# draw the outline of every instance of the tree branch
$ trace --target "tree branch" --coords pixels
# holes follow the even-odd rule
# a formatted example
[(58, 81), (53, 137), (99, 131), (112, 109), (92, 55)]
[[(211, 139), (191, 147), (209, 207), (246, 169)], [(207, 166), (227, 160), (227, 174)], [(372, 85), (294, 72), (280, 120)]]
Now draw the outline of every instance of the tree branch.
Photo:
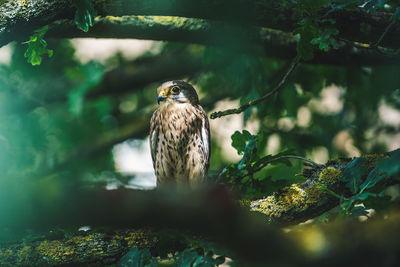
[[(231, 1), (205, 1), (173, 0), (148, 0), (144, 1), (116, 0), (94, 0), (95, 8), (101, 16), (146, 15), (176, 16), (226, 21), (232, 24), (252, 25), (271, 28), (289, 32), (298, 26), (298, 22), (301, 18), (295, 11), (285, 8), (282, 2), (270, 0), (244, 1), (237, 0)], [(75, 9), (68, 0), (55, 0), (51, 1), (37, 0), (22, 2), (10, 0), (0, 5), (0, 47), (14, 40), (27, 40), (29, 35), (36, 29), (60, 19), (73, 20)], [(336, 26), (340, 31), (338, 38), (364, 43), (373, 43), (380, 38), (387, 27), (392, 22), (390, 13), (376, 13), (372, 15), (359, 9), (354, 11), (340, 10), (330, 13), (329, 17), (336, 19)], [(380, 45), (389, 48), (400, 48), (400, 25), (393, 25), (390, 30), (391, 34), (385, 36)], [(362, 31), (359, 26), (363, 25)]]
[[(343, 159), (329, 162), (323, 167), (317, 166), (303, 172), (309, 179), (301, 185), (293, 185), (280, 191), (264, 200), (252, 203), (253, 210), (264, 212), (267, 216), (241, 209), (233, 202), (230, 194), (222, 187), (212, 187), (200, 190), (182, 192), (173, 190), (166, 190), (150, 192), (141, 192), (129, 190), (84, 190), (69, 186), (63, 185), (62, 190), (54, 191), (49, 195), (45, 194), (42, 187), (48, 188), (47, 182), (30, 184), (33, 192), (22, 195), (16, 193), (22, 185), (19, 180), (18, 186), (2, 185), (0, 188), (8, 188), (1, 196), (10, 201), (0, 203), (0, 230), (4, 228), (18, 230), (27, 228), (37, 230), (58, 227), (78, 227), (82, 225), (99, 226), (106, 226), (115, 228), (151, 226), (157, 229), (174, 229), (196, 235), (209, 237), (227, 250), (228, 255), (239, 262), (258, 264), (263, 263), (272, 265), (277, 262), (289, 266), (320, 266), (327, 262), (336, 266), (348, 261), (349, 255), (357, 262), (363, 262), (366, 252), (375, 251), (368, 254), (368, 262), (377, 262), (398, 250), (398, 238), (400, 234), (399, 214), (393, 215), (383, 221), (375, 220), (365, 223), (347, 221), (340, 224), (304, 226), (300, 231), (293, 230), (286, 234), (276, 227), (266, 224), (266, 220), (270, 222), (285, 225), (297, 223), (314, 217), (338, 204), (336, 200), (324, 191), (318, 191), (318, 185), (324, 185), (341, 194), (349, 194), (339, 180), (343, 170), (352, 159)], [(25, 266), (86, 265), (93, 262), (114, 263), (133, 245), (141, 247), (152, 247), (158, 245), (145, 232), (125, 230), (105, 234), (100, 231), (95, 231), (85, 235), (13, 244), (1, 244), (0, 249), (0, 265), (5, 266)], [(390, 156), (392, 152), (382, 155), (367, 155), (365, 164), (372, 169), (380, 157)], [(318, 236), (318, 246), (310, 241), (310, 233)], [(389, 266), (396, 266), (398, 259), (391, 260)]]
[(145, 248), (149, 249), (153, 248), (156, 242), (148, 233), (148, 231), (140, 230), (121, 230), (104, 232), (97, 230), (86, 233), (77, 232), (66, 238), (63, 233), (55, 238), (48, 237), (37, 240), (28, 241), (0, 246), (0, 264), (2, 267), (25, 266), (36, 266), (40, 267), (55, 266), (85, 266), (92, 265), (101, 266), (115, 263), (134, 246), (140, 248)]
[[(302, 175), (308, 178), (305, 182), (298, 184), (294, 184), (279, 191), (264, 199), (252, 201), (251, 206), (251, 210), (260, 212), (268, 216), (269, 223), (276, 223), (282, 225), (290, 225), (300, 223), (318, 216), (338, 205), (340, 200), (321, 188), (325, 187), (337, 194), (348, 197), (352, 195), (350, 191), (341, 180), (343, 171), (352, 159), (340, 159), (331, 161), (322, 166), (314, 166), (310, 169), (305, 169)], [(375, 166), (378, 159), (386, 156), (390, 156), (394, 151), (384, 154), (373, 154), (363, 156), (366, 160), (365, 166), (368, 166), (369, 173)], [(399, 181), (393, 180), (390, 182), (398, 183)]]
[[(65, 20), (54, 22), (46, 36), (56, 38), (94, 37), (99, 38), (126, 38), (145, 39), (213, 45), (255, 55), (289, 60), (295, 57), (297, 53), (296, 49), (298, 38), (288, 33), (269, 29), (246, 26), (241, 26), (221, 21), (176, 17), (133, 16), (115, 17), (96, 17), (94, 26), (87, 33), (80, 31), (72, 21)], [(354, 45), (343, 43), (339, 49), (326, 52), (316, 49), (314, 58), (306, 63), (342, 65), (369, 65), (396, 64), (400, 60), (400, 56), (384, 55), (365, 47), (354, 48)]]
[(215, 119), (221, 117), (234, 114), (239, 114), (247, 109), (252, 106), (254, 106), (260, 103), (279, 91), (284, 85), (290, 75), (294, 70), (298, 64), (298, 61), (295, 60), (291, 65), (290, 67), (277, 86), (272, 90), (260, 98), (255, 100), (252, 100), (242, 105), (238, 108), (225, 110), (226, 111), (220, 111), (212, 113), (210, 116), (211, 119)]

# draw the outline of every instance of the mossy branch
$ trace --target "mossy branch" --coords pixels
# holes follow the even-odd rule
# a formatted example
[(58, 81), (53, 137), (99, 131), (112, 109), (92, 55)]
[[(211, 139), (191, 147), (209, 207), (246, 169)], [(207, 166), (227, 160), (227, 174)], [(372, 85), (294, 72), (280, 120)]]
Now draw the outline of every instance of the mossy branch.
[(51, 266), (88, 266), (89, 264), (99, 266), (116, 263), (131, 247), (146, 248), (150, 249), (154, 247), (156, 243), (156, 239), (151, 236), (147, 230), (120, 230), (107, 232), (97, 231), (91, 231), (87, 233), (82, 232), (78, 232), (67, 238), (61, 237), (48, 239), (34, 240), (0, 246), (0, 266), (4, 267), (25, 266), (38, 266), (42, 267)]
[[(210, 45), (218, 44), (225, 46), (237, 43), (231, 42), (232, 34), (225, 34), (226, 29), (247, 25), (241, 30), (249, 34), (240, 34), (234, 39), (241, 42), (246, 41), (254, 46), (242, 50), (262, 56), (277, 57), (284, 59), (289, 59), (296, 55), (296, 45), (297, 39), (290, 35), (293, 29), (297, 27), (299, 19), (293, 10), (288, 10), (279, 2), (270, 0), (248, 1), (216, 1), (196, 2), (184, 0), (173, 1), (169, 0), (132, 1), (128, 0), (93, 0), (94, 6), (100, 17), (96, 18), (97, 26), (86, 33), (78, 29), (73, 21), (75, 9), (69, 0), (61, 0), (45, 1), (41, 0), (23, 1), (8, 0), (0, 5), (0, 47), (12, 41), (26, 41), (35, 29), (62, 21), (57, 28), (47, 34), (45, 38), (55, 36), (59, 38), (84, 37), (115, 38), (131, 38), (157, 40), (180, 41)], [(337, 25), (340, 31), (338, 38), (350, 43), (358, 42), (379, 44), (383, 48), (391, 48), (395, 49), (400, 47), (399, 26), (390, 24), (392, 14), (382, 13), (371, 15), (360, 10), (352, 11), (338, 10), (329, 15), (337, 21)], [(369, 65), (386, 64), (397, 64), (399, 55), (388, 55), (363, 47), (355, 49), (349, 45), (345, 45), (338, 50), (332, 50), (327, 53), (317, 50), (314, 59), (308, 63)], [(258, 27), (264, 27), (268, 34), (259, 36), (252, 36), (251, 32), (257, 32)], [(270, 29), (281, 31), (280, 37), (270, 33)], [(360, 31), (359, 25), (364, 25), (366, 30)], [(166, 19), (170, 16), (176, 16), (175, 19)], [(149, 19), (146, 23), (146, 15)]]
[[(252, 201), (250, 205), (251, 210), (263, 213), (268, 216), (268, 222), (281, 225), (291, 225), (306, 221), (316, 217), (340, 204), (340, 200), (337, 196), (349, 197), (353, 195), (341, 180), (343, 171), (352, 159), (340, 159), (330, 161), (324, 165), (314, 166), (304, 170), (302, 175), (308, 179), (304, 182), (286, 187), (263, 199)], [(370, 172), (375, 166), (379, 158), (390, 156), (391, 152), (384, 154), (376, 154), (366, 155), (362, 157), (366, 159), (366, 167)], [(394, 183), (398, 183), (398, 180), (390, 180)], [(365, 174), (364, 180), (367, 176)]]

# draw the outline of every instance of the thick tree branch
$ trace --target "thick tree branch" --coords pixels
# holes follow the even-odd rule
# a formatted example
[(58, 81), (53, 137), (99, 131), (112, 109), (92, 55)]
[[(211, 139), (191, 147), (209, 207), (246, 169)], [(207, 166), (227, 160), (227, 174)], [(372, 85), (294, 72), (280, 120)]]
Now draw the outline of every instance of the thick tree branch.
[[(225, 189), (218, 187), (213, 187), (205, 190), (182, 192), (171, 191), (151, 192), (137, 192), (124, 190), (106, 191), (98, 191), (76, 190), (76, 188), (64, 187), (60, 195), (48, 197), (44, 194), (34, 196), (30, 195), (15, 206), (15, 197), (8, 203), (0, 203), (0, 214), (7, 214), (0, 222), (0, 228), (19, 229), (28, 227), (32, 229), (45, 229), (56, 227), (77, 227), (82, 225), (120, 227), (151, 225), (156, 229), (174, 229), (211, 238), (227, 250), (229, 256), (240, 262), (271, 264), (278, 262), (290, 266), (328, 266), (336, 266), (349, 261), (349, 254), (356, 263), (364, 262), (366, 252), (369, 263), (375, 264), (398, 250), (398, 239), (400, 235), (399, 215), (391, 215), (387, 220), (363, 223), (347, 222), (339, 224), (306, 226), (299, 231), (292, 231), (286, 234), (279, 229), (265, 223), (265, 217), (239, 209)], [(95, 231), (85, 235), (15, 244), (0, 245), (0, 263), (4, 266), (23, 266), (86, 265), (90, 263), (113, 263), (133, 245), (141, 247), (151, 247), (158, 245), (145, 232), (128, 230), (105, 233)], [(293, 195), (286, 195), (285, 200), (293, 202), (289, 205), (298, 205), (298, 199), (295, 195), (299, 189), (294, 189)], [(324, 179), (335, 182), (338, 172), (330, 170)], [(396, 266), (400, 260), (391, 258), (384, 266)], [(4, 213), (5, 209), (10, 208), (19, 210), (20, 213)], [(324, 196), (313, 195), (322, 202)], [(369, 163), (374, 164), (372, 157)], [(310, 240), (310, 236), (318, 241)], [(341, 164), (337, 162), (328, 165)]]
[[(308, 178), (304, 183), (292, 185), (283, 189), (264, 199), (256, 200), (251, 203), (251, 209), (267, 215), (270, 223), (277, 223), (281, 225), (290, 225), (300, 223), (318, 216), (338, 205), (341, 200), (334, 197), (319, 187), (321, 186), (325, 187), (338, 194), (346, 197), (351, 196), (351, 192), (344, 184), (341, 180), (343, 171), (352, 159), (341, 159), (330, 161), (323, 166), (314, 166), (310, 169), (304, 169), (303, 176)], [(371, 171), (375, 166), (379, 158), (390, 156), (392, 152), (385, 154), (375, 154), (363, 156), (366, 160), (365, 166)], [(394, 179), (390, 182), (396, 182)]]
[(106, 232), (96, 231), (92, 231), (88, 233), (78, 232), (68, 238), (62, 237), (65, 235), (60, 235), (55, 238), (48, 238), (33, 241), (16, 243), (0, 246), (0, 263), (1, 267), (30, 266), (44, 267), (51, 266), (85, 266), (92, 265), (101, 266), (116, 263), (123, 255), (127, 253), (130, 247), (147, 248), (151, 249), (156, 244), (155, 239), (148, 235), (148, 231), (140, 230), (119, 230)]
[[(289, 33), (263, 28), (233, 24), (222, 21), (175, 17), (135, 16), (109, 17), (96, 17), (95, 26), (87, 33), (80, 31), (72, 21), (65, 20), (54, 22), (46, 36), (56, 38), (94, 37), (99, 38), (124, 38), (147, 39), (178, 42), (195, 43), (205, 45), (212, 45), (258, 56), (277, 58), (288, 60), (294, 58), (297, 53), (296, 49), (298, 38)], [(305, 63), (344, 65), (369, 65), (396, 64), (400, 60), (400, 56), (385, 55), (366, 47), (355, 47), (349, 43), (343, 42), (339, 49), (326, 52), (317, 49), (313, 59)]]
[[(244, 1), (237, 0), (231, 1), (215, 1), (161, 0), (131, 1), (127, 0), (109, 0), (105, 1), (95, 0), (95, 7), (99, 14), (103, 16), (112, 15), (116, 16), (129, 15), (153, 15), (176, 16), (208, 19), (233, 22), (239, 22), (243, 25), (253, 25), (281, 30), (289, 32), (298, 27), (298, 23), (302, 18), (294, 10), (284, 8), (283, 2), (270, 0)], [(0, 47), (14, 40), (26, 40), (31, 32), (35, 29), (61, 19), (72, 19), (75, 9), (68, 0), (59, 0), (49, 1), (37, 0), (23, 2), (23, 1), (9, 1), (0, 5)], [(365, 43), (375, 43), (391, 22), (391, 13), (377, 13), (373, 15), (366, 13), (361, 10), (352, 11), (342, 10), (333, 11), (329, 16), (336, 19), (336, 26), (340, 31), (339, 38)], [(390, 29), (390, 34), (386, 34), (385, 38), (379, 44), (389, 48), (400, 48), (400, 25), (394, 25)]]

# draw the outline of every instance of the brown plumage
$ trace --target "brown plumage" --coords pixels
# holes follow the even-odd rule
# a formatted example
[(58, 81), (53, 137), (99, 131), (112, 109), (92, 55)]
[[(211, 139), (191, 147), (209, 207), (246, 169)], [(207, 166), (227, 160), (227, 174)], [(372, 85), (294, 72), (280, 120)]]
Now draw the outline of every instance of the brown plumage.
[(183, 184), (195, 184), (202, 183), (207, 174), (209, 165), (210, 151), (210, 143), (209, 124), (207, 116), (202, 107), (200, 106), (197, 94), (193, 86), (188, 83), (183, 81), (176, 80), (163, 83), (157, 90), (159, 106), (152, 116), (150, 124), (150, 145), (153, 164), (157, 178), (157, 185), (158, 187), (168, 183)]

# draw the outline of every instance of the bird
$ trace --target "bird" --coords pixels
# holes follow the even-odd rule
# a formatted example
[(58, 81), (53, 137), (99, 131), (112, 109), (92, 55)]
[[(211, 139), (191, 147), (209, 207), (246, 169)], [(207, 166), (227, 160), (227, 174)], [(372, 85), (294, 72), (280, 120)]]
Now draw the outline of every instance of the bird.
[(162, 83), (157, 89), (157, 101), (159, 105), (153, 114), (150, 123), (150, 147), (153, 165), (157, 179), (157, 188), (172, 184), (173, 185), (194, 187), (205, 183), (210, 161), (210, 129), (207, 115), (202, 107), (199, 103), (199, 99), (195, 89), (192, 85), (187, 82), (180, 80), (175, 80)]

